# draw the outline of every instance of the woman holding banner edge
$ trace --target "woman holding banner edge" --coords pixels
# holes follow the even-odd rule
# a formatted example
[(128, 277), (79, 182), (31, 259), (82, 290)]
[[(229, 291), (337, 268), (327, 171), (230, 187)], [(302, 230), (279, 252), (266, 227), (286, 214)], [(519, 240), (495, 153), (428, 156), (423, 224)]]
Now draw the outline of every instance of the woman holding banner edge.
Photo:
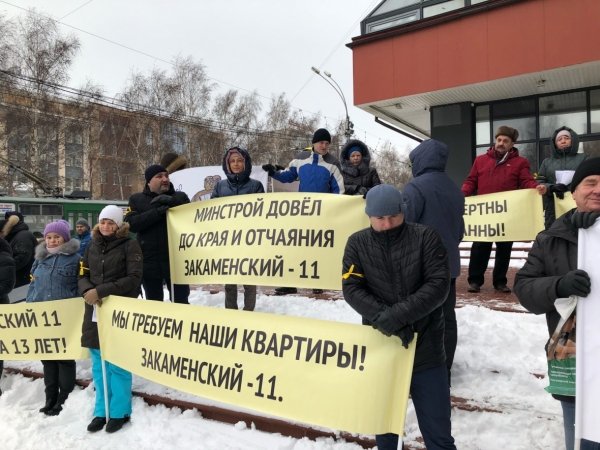
[[(80, 242), (76, 239), (71, 239), (69, 223), (63, 220), (59, 220), (46, 224), (43, 234), (45, 240), (36, 247), (34, 255), (34, 262), (31, 269), (31, 280), (26, 297), (27, 303), (65, 299), (77, 297), (78, 293), (77, 285), (78, 281), (77, 272), (80, 260), (79, 254)], [(45, 404), (38, 412), (51, 416), (58, 415), (62, 410), (62, 406), (75, 387), (76, 377), (76, 362), (72, 360), (42, 360), (44, 377), (45, 393)]]
[(83, 347), (89, 348), (92, 362), (92, 374), (96, 392), (94, 417), (86, 429), (90, 432), (98, 432), (106, 425), (106, 432), (112, 433), (121, 429), (130, 419), (132, 408), (132, 395), (131, 391), (132, 379), (131, 373), (102, 359), (94, 308), (102, 306), (102, 299), (110, 295), (116, 295), (137, 298), (140, 292), (143, 266), (141, 249), (137, 241), (129, 237), (129, 224), (123, 222), (123, 210), (115, 205), (108, 205), (100, 212), (99, 222), (92, 231), (92, 241), (87, 249), (81, 264), (79, 290), (86, 303), (82, 331), (81, 343)]

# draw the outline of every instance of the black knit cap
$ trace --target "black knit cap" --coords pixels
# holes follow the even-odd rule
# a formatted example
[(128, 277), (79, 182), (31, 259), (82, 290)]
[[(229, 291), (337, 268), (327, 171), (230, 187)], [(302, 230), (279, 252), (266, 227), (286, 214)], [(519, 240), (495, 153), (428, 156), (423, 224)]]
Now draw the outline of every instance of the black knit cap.
[(156, 164), (148, 167), (145, 172), (145, 179), (147, 184), (153, 177), (162, 172), (167, 172), (167, 170), (164, 166)]
[(326, 141), (330, 143), (331, 143), (331, 136), (328, 130), (323, 128), (321, 128), (315, 131), (313, 136), (312, 141), (313, 144), (317, 142)]
[(575, 171), (573, 178), (571, 182), (571, 192), (574, 192), (578, 184), (584, 179), (589, 176), (594, 175), (600, 175), (600, 157), (593, 157), (585, 160), (579, 165)]

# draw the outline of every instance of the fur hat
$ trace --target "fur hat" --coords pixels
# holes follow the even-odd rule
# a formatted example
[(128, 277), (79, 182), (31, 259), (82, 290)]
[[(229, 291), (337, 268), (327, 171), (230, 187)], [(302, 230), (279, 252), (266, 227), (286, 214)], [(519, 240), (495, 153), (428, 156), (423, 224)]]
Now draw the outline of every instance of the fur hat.
[(380, 184), (369, 190), (366, 196), (366, 204), (365, 213), (370, 217), (378, 217), (395, 215), (401, 213), (403, 200), (402, 193), (394, 186), (386, 184)]
[(517, 141), (519, 134), (518, 130), (515, 129), (511, 127), (503, 125), (498, 128), (495, 134), (496, 139), (499, 135), (503, 135), (508, 137), (511, 139), (513, 143)]
[(121, 227), (123, 223), (123, 210), (119, 207), (115, 205), (108, 205), (103, 208), (99, 215), (98, 219), (99, 223), (102, 219), (109, 219), (116, 223), (118, 227)]
[(156, 164), (149, 166), (145, 171), (145, 179), (147, 184), (152, 178), (158, 174), (163, 172), (167, 172), (168, 173), (167, 169), (161, 165)]
[(48, 233), (55, 233), (63, 237), (64, 241), (67, 242), (71, 239), (70, 230), (70, 226), (68, 222), (64, 220), (59, 220), (57, 221), (48, 223), (44, 229), (43, 235), (45, 238)]
[(14, 216), (18, 217), (18, 219), (21, 223), (22, 222), (24, 221), (24, 217), (22, 213), (15, 211), (6, 211), (5, 214), (5, 219), (9, 219), (9, 217)]
[(328, 130), (324, 129), (325, 128), (320, 128), (315, 131), (313, 135), (312, 142), (313, 144), (318, 142), (325, 141), (331, 143), (331, 136)]
[(160, 165), (166, 168), (169, 173), (172, 173), (186, 168), (187, 160), (184, 156), (176, 153), (167, 153), (162, 156), (160, 161)]
[(89, 230), (90, 228), (90, 226), (87, 220), (83, 218), (79, 218), (81, 219), (77, 220), (76, 225), (81, 225), (85, 227)]
[(574, 192), (578, 184), (582, 181), (587, 177), (593, 175), (600, 175), (600, 157), (596, 157), (587, 159), (580, 163), (575, 172), (570, 186), (571, 192)]

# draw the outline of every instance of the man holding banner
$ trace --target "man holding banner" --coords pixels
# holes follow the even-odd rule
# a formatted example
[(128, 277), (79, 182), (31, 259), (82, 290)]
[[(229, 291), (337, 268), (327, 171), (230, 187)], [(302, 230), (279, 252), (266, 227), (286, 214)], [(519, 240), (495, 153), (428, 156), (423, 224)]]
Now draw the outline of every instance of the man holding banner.
[[(591, 227), (600, 216), (600, 158), (592, 158), (581, 163), (575, 172), (571, 184), (571, 190), (577, 207), (557, 219), (549, 229), (539, 233), (523, 268), (517, 273), (515, 281), (515, 291), (522, 305), (534, 314), (545, 314), (551, 341), (558, 341), (564, 347), (561, 351), (556, 345), (548, 345), (548, 367), (550, 383), (547, 390), (562, 403), (566, 450), (574, 450), (575, 396), (575, 370), (574, 359), (575, 341), (574, 334), (575, 312), (572, 307), (564, 313), (561, 306), (562, 300), (574, 296), (582, 298), (589, 295), (592, 287), (590, 277), (586, 271), (578, 269), (578, 229)], [(582, 440), (580, 449), (598, 448), (596, 444)], [(559, 324), (564, 322), (557, 340), (553, 336)], [(570, 330), (565, 329), (569, 323), (573, 324)]]
[[(538, 184), (531, 174), (528, 160), (520, 156), (518, 150), (513, 146), (519, 135), (517, 130), (508, 126), (500, 126), (495, 135), (495, 145), (489, 148), (485, 154), (478, 156), (475, 160), (471, 170), (464, 182), (461, 189), (465, 196), (478, 195), (509, 191), (520, 189), (535, 188)], [(471, 248), (468, 277), (469, 286), (468, 291), (474, 293), (479, 292), (481, 287), (484, 283), (484, 275), (488, 265), (492, 247), (492, 242), (474, 242)], [(504, 242), (496, 242), (496, 253), (493, 274), (493, 285), (496, 291), (503, 293), (511, 293), (507, 285), (507, 274), (513, 242), (506, 241)]]
[[(377, 185), (367, 193), (365, 210), (372, 226), (352, 234), (347, 242), (344, 255), (342, 285), (345, 300), (362, 316), (363, 324), (371, 325), (387, 336), (399, 337), (406, 348), (417, 332), (417, 344), (410, 390), (420, 430), (428, 450), (456, 450), (451, 431), (451, 415), (450, 396), (444, 349), (444, 327), (443, 304), (448, 293), (450, 278), (447, 252), (437, 232), (431, 228), (419, 224), (405, 223), (402, 208), (403, 199), (401, 191), (390, 185)], [(375, 435), (379, 450), (396, 449), (398, 445), (398, 435), (393, 433)]]

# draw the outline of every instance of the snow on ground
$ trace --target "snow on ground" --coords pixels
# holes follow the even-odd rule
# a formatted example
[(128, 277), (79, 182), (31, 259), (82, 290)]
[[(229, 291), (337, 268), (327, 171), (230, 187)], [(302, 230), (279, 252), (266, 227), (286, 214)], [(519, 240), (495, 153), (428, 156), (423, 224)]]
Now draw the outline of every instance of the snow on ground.
[[(558, 449), (563, 446), (562, 417), (559, 403), (543, 390), (548, 381), (532, 374), (546, 374), (546, 365), (543, 349), (547, 334), (544, 317), (528, 314), (493, 311), (483, 307), (468, 306), (457, 309), (459, 340), (453, 370), (452, 396), (466, 399), (474, 405), (493, 411), (470, 411), (454, 408), (452, 414), (453, 433), (459, 450), (510, 450)], [(139, 398), (134, 397), (132, 422), (113, 435), (102, 432), (91, 434), (85, 430), (92, 417), (93, 388), (77, 389), (70, 396), (62, 413), (56, 417), (47, 417), (37, 411), (44, 404), (43, 381), (27, 379), (20, 375), (5, 374), (0, 384), (4, 393), (0, 398), (0, 433), (3, 449), (145, 449), (197, 448), (206, 449), (357, 450), (361, 448), (356, 444), (325, 439), (315, 440), (291, 438), (247, 428), (244, 424), (230, 425), (203, 419), (198, 411), (184, 411), (158, 406), (148, 406)], [(291, 315), (354, 323), (360, 323), (359, 316), (343, 301), (316, 300), (298, 296), (282, 297), (259, 295), (256, 309), (263, 312)], [(214, 403), (134, 377), (135, 390), (206, 404)], [(199, 289), (192, 292), (191, 303), (223, 308), (224, 293), (213, 294)], [(405, 442), (416, 448), (420, 448), (416, 438), (420, 436), (413, 407), (409, 401)], [(26, 362), (5, 362), (6, 367), (41, 369), (39, 361)], [(79, 361), (77, 378), (91, 378), (89, 361)], [(229, 409), (240, 410), (234, 406), (226, 405)]]

